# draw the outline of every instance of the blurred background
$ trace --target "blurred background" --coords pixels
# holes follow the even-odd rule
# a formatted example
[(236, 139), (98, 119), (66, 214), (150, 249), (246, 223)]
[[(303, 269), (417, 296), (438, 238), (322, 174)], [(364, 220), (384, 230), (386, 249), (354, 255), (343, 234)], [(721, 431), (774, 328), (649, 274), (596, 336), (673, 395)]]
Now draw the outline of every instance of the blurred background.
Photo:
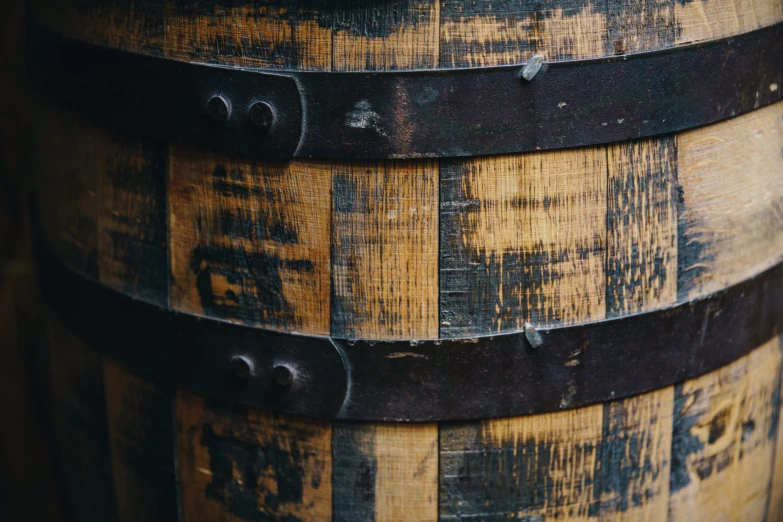
[(0, 521), (59, 521), (52, 470), (43, 436), (44, 427), (39, 422), (27, 376), (35, 346), (41, 341), (42, 328), (38, 325), (39, 311), (30, 236), (28, 213), (29, 172), (27, 168), (29, 144), (29, 122), (24, 75), (24, 0), (5, 0), (0, 18), (0, 428)]

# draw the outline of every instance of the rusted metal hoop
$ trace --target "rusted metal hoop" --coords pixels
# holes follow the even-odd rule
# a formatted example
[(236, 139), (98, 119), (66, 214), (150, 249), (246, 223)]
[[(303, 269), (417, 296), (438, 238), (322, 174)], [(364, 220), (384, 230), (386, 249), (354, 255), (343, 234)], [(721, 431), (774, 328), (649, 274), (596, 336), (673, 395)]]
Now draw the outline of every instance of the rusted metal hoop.
[(583, 325), (536, 330), (541, 342), (526, 332), (473, 339), (408, 341), (356, 341), (280, 333), (171, 311), (125, 296), (71, 270), (45, 250), (40, 257), (41, 282), (47, 304), (69, 328), (102, 353), (123, 363), (131, 370), (166, 387), (182, 387), (208, 397), (274, 411), (331, 419), (425, 421), (487, 418), (538, 413), (598, 403), (658, 389), (714, 370), (743, 356), (781, 332), (783, 324), (783, 262), (750, 279), (709, 296), (665, 309)]
[(680, 131), (730, 118), (781, 100), (783, 79), (783, 23), (729, 38), (664, 50), (599, 59), (546, 63), (529, 82), (521, 76), (531, 63), (502, 67), (370, 73), (348, 73), (253, 70), (189, 63), (100, 47), (62, 36), (32, 21), (29, 30), (29, 73), (38, 90), (51, 100), (104, 125), (124, 132), (221, 152), (277, 160), (304, 158), (378, 159), (493, 155), (599, 144)]

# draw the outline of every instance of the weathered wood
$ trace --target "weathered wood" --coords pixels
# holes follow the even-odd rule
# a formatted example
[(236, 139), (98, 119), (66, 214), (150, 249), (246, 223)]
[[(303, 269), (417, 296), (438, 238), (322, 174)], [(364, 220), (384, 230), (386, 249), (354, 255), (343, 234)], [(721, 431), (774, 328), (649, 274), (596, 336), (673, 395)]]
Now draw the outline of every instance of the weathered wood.
[(441, 520), (457, 520), (477, 518), (483, 520), (504, 520), (510, 518), (529, 520), (665, 521), (667, 516), (673, 397), (671, 388), (622, 401), (551, 414), (485, 421), (481, 423), (448, 424), (441, 427)]
[(595, 498), (595, 470), (598, 457), (597, 450), (602, 434), (603, 407), (599, 405), (557, 413), (471, 423), (442, 424), (440, 438), (440, 520), (475, 520), (497, 521), (515, 518), (525, 520), (588, 520)]
[(166, 0), (164, 49), (166, 56), (191, 61), (271, 68), (290, 68), (304, 70), (330, 70), (332, 60), (332, 22), (325, 4), (321, 10), (316, 3), (293, 6), (283, 1), (245, 2), (182, 2), (174, 0)]
[(673, 387), (604, 405), (602, 438), (598, 451), (597, 467), (595, 472), (597, 492), (594, 496), (598, 502), (597, 517), (602, 522), (640, 521), (653, 522), (666, 522), (668, 514), (669, 484), (671, 457), (673, 410)]
[(682, 133), (677, 136), (677, 151), (679, 203), (678, 290), (679, 300), (690, 299), (719, 290), (762, 271), (783, 259), (783, 154), (783, 103), (779, 103), (721, 123)]
[[(257, 162), (110, 134), (62, 113), (45, 112), (34, 166), (44, 181), (39, 196), (44, 231), (59, 257), (109, 286), (171, 308), (272, 329), (320, 335), (411, 340), (430, 337), (467, 337), (519, 330), (526, 321), (539, 326), (573, 324), (648, 311), (724, 288), (783, 260), (782, 104), (677, 136), (553, 152), (460, 160)], [(65, 351), (53, 352), (54, 430), (61, 451), (62, 470), (73, 479), (67, 492), (78, 514), (103, 519), (266, 521), (467, 520), (716, 520), (774, 520), (783, 517), (781, 439), (779, 427), (781, 353), (776, 340), (725, 369), (675, 387), (591, 407), (526, 417), (446, 424), (325, 423), (214, 404), (179, 390), (173, 407), (166, 393), (102, 360), (65, 331), (55, 339)], [(182, 60), (272, 69), (339, 71), (426, 69), (519, 63), (540, 52), (550, 62), (653, 50), (749, 31), (783, 19), (781, 0), (624, 0), (602, 4), (587, 0), (552, 3), (410, 0), (370, 3), (142, 0), (105, 2), (52, 0), (35, 7), (43, 22), (65, 33), (97, 44)], [(567, 409), (576, 388), (553, 389)], [(357, 114), (372, 124), (372, 108), (357, 107)]]
[[(780, 418), (783, 408), (783, 403), (781, 399), (783, 396), (783, 371), (781, 371), (778, 387), (777, 397), (773, 396), (773, 402), (772, 407), (777, 408), (777, 412), (773, 412), (772, 424), (776, 431), (775, 454), (775, 458), (773, 462), (772, 479), (770, 483), (769, 498), (766, 516), (766, 521), (775, 522), (783, 521), (783, 430), (780, 426)], [(781, 351), (783, 351), (783, 337), (779, 337)]]
[(719, 518), (728, 521), (762, 521), (767, 507), (778, 421), (781, 361), (780, 339), (776, 338), (745, 357), (718, 371), (675, 387), (674, 432), (672, 456), (669, 509), (669, 521), (711, 521)]
[(779, 0), (693, 0), (674, 3), (674, 18), (676, 22), (676, 41), (678, 45), (721, 38), (743, 33), (774, 24), (783, 20), (783, 2)]
[(469, 67), (513, 64), (527, 61), (533, 54), (542, 54), (546, 60), (565, 60), (596, 57), (604, 55), (607, 44), (607, 25), (605, 5), (587, 0), (569, 0), (562, 2), (548, 2), (541, 4), (507, 1), (497, 3), (486, 0), (463, 2), (456, 0), (447, 0), (442, 3), (441, 10), (440, 44), (441, 52), (440, 63), (442, 67)]
[(437, 167), (431, 161), (391, 162), (335, 164), (333, 170), (332, 249), (332, 335), (376, 339), (402, 338), (437, 338), (437, 225)]
[(676, 44), (675, 6), (678, 2), (674, 0), (621, 0), (617, 2), (608, 2), (607, 13), (607, 27), (605, 55), (650, 51), (672, 47)]
[(157, 304), (166, 304), (168, 292), (168, 259), (165, 190), (166, 155), (164, 146), (149, 141), (125, 137), (84, 122), (75, 115), (61, 111), (42, 101), (46, 109), (38, 124), (34, 169), (43, 173), (38, 181), (37, 202), (42, 229), (54, 251), (73, 267), (95, 277), (108, 286)]
[(333, 522), (356, 522), (363, 521), (390, 522), (402, 520), (413, 522), (435, 522), (438, 516), (438, 426), (434, 424), (378, 424), (338, 423), (333, 426), (333, 477)]
[(181, 514), (184, 522), (208, 520), (234, 521), (255, 520), (330, 522), (332, 489), (331, 426), (325, 422), (281, 416), (238, 408), (228, 409), (212, 405), (185, 392), (178, 392), (176, 405), (178, 462), (180, 473)]
[(178, 59), (259, 67), (322, 70), (341, 67), (375, 69), (430, 67), (463, 67), (520, 63), (539, 52), (549, 60), (589, 58), (664, 48), (738, 34), (783, 21), (783, 9), (780, 0), (696, 0), (678, 3), (672, 0), (619, 0), (605, 4), (588, 0), (573, 0), (535, 4), (520, 2), (401, 0), (374, 5), (357, 2), (332, 6), (327, 3), (300, 3), (292, 6), (282, 1), (192, 2), (151, 0), (102, 2), (57, 0), (36, 0), (36, 16), (66, 34), (103, 45), (152, 54), (167, 54)]
[(386, 2), (370, 3), (357, 0), (340, 3), (335, 10), (332, 64), (333, 70), (345, 71), (352, 70), (395, 70), (436, 68), (438, 64), (440, 2), (429, 0), (394, 0)]
[(172, 274), (171, 306), (176, 309), (278, 329), (323, 335), (329, 333), (329, 243), (330, 173), (328, 165), (297, 162), (283, 164), (244, 162), (172, 146), (169, 155), (169, 212)]
[[(158, 143), (101, 132), (96, 129), (91, 131), (94, 136), (100, 136), (93, 151), (97, 178), (98, 219), (97, 224), (97, 250), (100, 282), (128, 294), (161, 305), (168, 305), (169, 282), (166, 203), (166, 148)], [(80, 142), (89, 142), (89, 138), (85, 137)]]
[(173, 398), (170, 393), (160, 391), (153, 385), (127, 372), (118, 363), (106, 360), (104, 364), (104, 385), (106, 401), (107, 421), (111, 459), (119, 522), (150, 521), (171, 522), (178, 518), (178, 500), (175, 466), (173, 418)]
[[(379, 8), (361, 4), (345, 4), (336, 9), (316, 4), (294, 6), (237, 2), (224, 6), (219, 3), (184, 3), (171, 0), (166, 2), (110, 3), (101, 7), (81, 1), (71, 14), (62, 14), (64, 3), (58, 2), (42, 7), (46, 22), (68, 33), (77, 31), (79, 38), (147, 53), (161, 53), (170, 58), (251, 66), (313, 70), (382, 70), (500, 64), (522, 60), (531, 52), (545, 51), (550, 60), (650, 50), (688, 42), (683, 34), (690, 31), (676, 15), (678, 10), (696, 8), (698, 2), (622, 2), (604, 6), (585, 1), (570, 4), (536, 6), (474, 2), (468, 5), (408, 0), (398, 0)], [(327, 247), (333, 252), (328, 265), (316, 268), (317, 274), (290, 275), (297, 270), (271, 267), (277, 262), (266, 263), (264, 270), (273, 272), (268, 288), (276, 301), (284, 300), (283, 309), (262, 309), (256, 289), (244, 288), (246, 302), (236, 301), (237, 284), (220, 283), (228, 293), (204, 298), (205, 306), (194, 281), (198, 278), (189, 267), (196, 244), (187, 245), (187, 238), (172, 247), (172, 272), (185, 277), (173, 282), (183, 298), (172, 303), (173, 307), (223, 318), (242, 320), (271, 327), (313, 333), (378, 337), (433, 336), (432, 318), (419, 315), (436, 313), (438, 306), (432, 304), (432, 290), (440, 293), (438, 324), (444, 335), (473, 335), (497, 330), (480, 324), (497, 320), (494, 316), (508, 313), (508, 293), (477, 297), (476, 308), (464, 310), (466, 322), (476, 322), (478, 326), (448, 331), (450, 320), (450, 294), (479, 292), (466, 278), (479, 265), (475, 259), (455, 259), (461, 253), (449, 251), (449, 242), (441, 249), (439, 261), (431, 260), (417, 239), (429, 241), (432, 226), (440, 226), (440, 239), (456, 237), (450, 208), (445, 208), (439, 217), (442, 223), (423, 221), (421, 230), (408, 229), (413, 223), (399, 223), (400, 230), (407, 231), (393, 243), (394, 251), (416, 260), (425, 271), (438, 263), (443, 284), (437, 285), (429, 272), (423, 279), (429, 282), (412, 289), (421, 292), (413, 301), (378, 291), (379, 284), (391, 289), (410, 288), (411, 278), (397, 272), (389, 257), (367, 256), (366, 262), (375, 267), (387, 263), (378, 278), (352, 273), (350, 282), (340, 273), (360, 249), (354, 238), (357, 232), (334, 227), (305, 248), (306, 254), (282, 255), (280, 263), (301, 262), (322, 263)], [(705, 271), (699, 248), (706, 232), (699, 224), (681, 220), (681, 244), (686, 249), (676, 257), (667, 241), (670, 223), (665, 198), (655, 202), (650, 197), (669, 197), (673, 170), (684, 169), (681, 212), (694, 216), (711, 212), (712, 198), (699, 199), (687, 193), (694, 184), (688, 171), (700, 170), (698, 153), (679, 152), (676, 161), (684, 165), (674, 168), (669, 138), (654, 146), (655, 140), (646, 140), (635, 145), (614, 145), (608, 148), (608, 177), (607, 230), (596, 237), (606, 239), (605, 316), (616, 316), (638, 309), (640, 292), (660, 293), (658, 302), (646, 305), (648, 309), (672, 303), (667, 295), (674, 284), (670, 275), (672, 259), (680, 257), (680, 298), (693, 297), (690, 286), (704, 286), (691, 280)], [(733, 16), (742, 22), (725, 31), (742, 32), (783, 18), (779, 0), (757, 0), (746, 5), (734, 4), (726, 0), (713, 0), (709, 5), (723, 13), (736, 12)], [(341, 179), (326, 180), (331, 176), (364, 168), (364, 164), (314, 162), (297, 164), (296, 171), (314, 174), (311, 179), (331, 185), (337, 190), (347, 188)], [(143, 268), (158, 272), (153, 263), (136, 265), (142, 272), (111, 276), (111, 268), (127, 269), (99, 253), (103, 279), (126, 288), (142, 288), (136, 277), (144, 277)], [(510, 169), (515, 167), (492, 167), (492, 161), (514, 163), (511, 157), (442, 162), (444, 188), (449, 189), (449, 175), (460, 165), (486, 162), (473, 177), (480, 180), (484, 169)], [(312, 215), (325, 216), (348, 203), (359, 209), (369, 204), (364, 195), (336, 193), (330, 209), (319, 199)], [(244, 255), (225, 254), (220, 262), (223, 276), (239, 281), (247, 278)], [(774, 138), (766, 140), (771, 149), (751, 153), (755, 163), (767, 162), (766, 173), (775, 173), (773, 154)], [(396, 198), (407, 198), (413, 188), (402, 183), (399, 187), (389, 186), (379, 204), (387, 205)], [(391, 178), (394, 171), (414, 172), (416, 162), (383, 162), (377, 168)], [(506, 289), (520, 282), (512, 259), (502, 260)], [(412, 324), (389, 331), (380, 325), (391, 317), (406, 317)], [(645, 182), (652, 180), (653, 186), (616, 185), (636, 179), (635, 172), (650, 168)], [(207, 154), (203, 158), (205, 172), (220, 165), (230, 166), (235, 160), (226, 158), (218, 160)], [(169, 207), (194, 215), (202, 210), (178, 203), (172, 196)], [(714, 255), (720, 258), (744, 251), (726, 243)], [(142, 246), (126, 237), (122, 241), (130, 250), (161, 243), (157, 238)], [(99, 210), (99, 229), (119, 201)], [(132, 205), (147, 201), (148, 193), (146, 188), (127, 200)], [(195, 163), (200, 151), (180, 151), (173, 154)], [(716, 25), (706, 16), (697, 16), (687, 23), (707, 26)], [(69, 248), (90, 247), (90, 233), (84, 238), (77, 238)], [(98, 230), (97, 242), (117, 251), (107, 235)], [(301, 204), (297, 198), (294, 203), (282, 202), (275, 211), (284, 214), (296, 211), (285, 206)], [(575, 290), (584, 298), (599, 289), (575, 285)], [(321, 295), (328, 290), (335, 309), (328, 311)], [(661, 187), (661, 194), (641, 196), (640, 189)], [(644, 236), (656, 242), (633, 248), (633, 241)], [(415, 208), (430, 206), (430, 193), (424, 193)], [(289, 245), (265, 246), (264, 253), (281, 250), (289, 251)], [(382, 221), (361, 223), (362, 231), (379, 227)], [(286, 297), (278, 297), (287, 276), (291, 279)], [(248, 201), (233, 201), (241, 213), (247, 213)], [(142, 173), (158, 164), (157, 158), (148, 158)], [(628, 212), (654, 212), (648, 215), (622, 216), (626, 203)], [(589, 156), (575, 162), (591, 163), (590, 155), (599, 148), (584, 149)], [(443, 200), (445, 204), (470, 206), (471, 202)], [(96, 29), (112, 28), (111, 40)], [(757, 168), (744, 168), (746, 176), (754, 178)], [(87, 201), (80, 203), (88, 216), (93, 213)], [(278, 326), (294, 314), (293, 326)], [(700, 130), (680, 137), (691, 142)], [(146, 182), (142, 185), (154, 193), (159, 189)], [(220, 197), (205, 193), (200, 202)], [(173, 178), (178, 175), (177, 163), (171, 163)], [(310, 313), (317, 298), (321, 310)], [(81, 221), (85, 233), (89, 227), (88, 218)], [(515, 317), (513, 329), (526, 318)], [(280, 187), (279, 191), (298, 191), (293, 187)], [(120, 22), (123, 17), (135, 19), (134, 23)], [(274, 197), (263, 198), (273, 207)], [(318, 186), (318, 194), (326, 193), (324, 186)], [(182, 233), (171, 224), (174, 236)], [(159, 219), (155, 206), (149, 212)], [(598, 310), (590, 319), (604, 316)], [(726, 239), (718, 237), (710, 239), (715, 243)], [(544, 217), (546, 210), (532, 214)], [(212, 307), (210, 300), (223, 303)], [(352, 244), (347, 253), (340, 249)], [(772, 240), (767, 248), (777, 248)], [(82, 20), (76, 24), (67, 17)], [(723, 150), (733, 149), (716, 143)], [(233, 254), (245, 251), (236, 247)], [(330, 175), (320, 173), (332, 168)], [(724, 177), (709, 175), (710, 180)], [(736, 135), (745, 135), (749, 127)], [(558, 164), (555, 158), (546, 164)]]
[(596, 148), (463, 160), (441, 165), (440, 312), (441, 323), (440, 336), (455, 337), (520, 330), (527, 321), (538, 326), (575, 323), (605, 318), (606, 195), (607, 159), (605, 148)]
[(607, 317), (623, 316), (675, 304), (677, 292), (677, 243), (676, 154), (674, 138), (658, 138), (612, 145), (608, 149), (606, 303)]

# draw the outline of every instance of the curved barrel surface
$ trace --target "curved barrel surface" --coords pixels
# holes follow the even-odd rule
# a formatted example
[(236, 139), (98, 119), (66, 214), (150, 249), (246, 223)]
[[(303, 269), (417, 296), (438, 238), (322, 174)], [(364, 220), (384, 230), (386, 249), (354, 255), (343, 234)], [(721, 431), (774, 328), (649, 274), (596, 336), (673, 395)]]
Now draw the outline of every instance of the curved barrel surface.
[[(43, 250), (68, 270), (145, 307), (199, 317), (200, 324), (230, 323), (305, 342), (335, 347), (307, 376), (306, 401), (339, 390), (342, 405), (362, 402), (359, 350), (402, 368), (400, 394), (436, 354), (517, 335), (533, 363), (547, 358), (547, 332), (692, 306), (768, 272), (783, 262), (783, 103), (743, 101), (749, 109), (717, 123), (638, 139), (550, 150), (462, 157), (291, 159), (283, 162), (218, 152), (114, 128), (62, 107), (42, 94), (36, 100), (36, 203)], [(503, 387), (503, 393), (526, 391), (538, 407), (516, 411), (477, 380), (474, 404), (497, 404), (514, 414), (429, 415), (423, 422), (387, 422), (405, 416), (388, 414), (396, 396), (370, 398), (380, 415), (364, 418), (331, 412), (315, 419), (285, 402), (269, 410), (241, 405), (185, 385), (211, 369), (170, 361), (174, 385), (113, 354), (111, 337), (83, 335), (87, 307), (73, 294), (70, 315), (51, 304), (47, 369), (41, 378), (50, 391), (49, 417), (69, 509), (75, 520), (204, 521), (692, 520), (783, 521), (783, 433), (779, 427), (783, 348), (774, 313), (761, 336), (725, 331), (727, 345), (748, 337), (737, 357), (711, 366), (709, 354), (727, 353), (710, 328), (733, 322), (719, 309), (708, 309), (687, 347), (667, 346), (694, 370), (678, 378), (663, 367), (626, 361), (604, 380), (606, 395), (583, 401), (596, 387), (590, 359), (602, 346), (578, 344), (562, 357), (562, 380), (550, 380), (531, 370), (524, 385)], [(432, 0), (305, 2), (222, 0), (38, 0), (29, 11), (36, 24), (68, 40), (183, 63), (231, 66), (262, 72), (392, 72), (520, 65), (540, 54), (548, 64), (662, 51), (756, 34), (783, 23), (781, 0), (708, 0), (640, 2), (507, 2)], [(236, 375), (264, 375), (270, 394), (278, 387), (304, 386), (298, 365), (288, 377), (274, 345), (254, 347), (271, 366), (229, 355), (233, 336), (194, 339), (193, 358), (209, 343), (219, 355), (223, 344)], [(449, 382), (467, 382), (470, 367), (442, 365), (455, 373), (434, 386), (410, 390), (434, 401), (456, 394)], [(357, 103), (344, 120), (368, 133), (385, 132), (378, 111)], [(624, 389), (619, 373), (655, 375), (666, 386)], [(763, 312), (783, 290), (769, 281), (763, 292), (743, 297)], [(773, 100), (783, 85), (765, 77), (753, 99)], [(146, 328), (144, 313), (124, 318), (127, 331)], [(702, 89), (708, 91), (720, 72), (703, 71)], [(416, 143), (414, 127), (394, 139)], [(326, 103), (338, 93), (306, 93)], [(544, 331), (542, 347), (525, 331)], [(397, 92), (395, 104), (416, 104)]]

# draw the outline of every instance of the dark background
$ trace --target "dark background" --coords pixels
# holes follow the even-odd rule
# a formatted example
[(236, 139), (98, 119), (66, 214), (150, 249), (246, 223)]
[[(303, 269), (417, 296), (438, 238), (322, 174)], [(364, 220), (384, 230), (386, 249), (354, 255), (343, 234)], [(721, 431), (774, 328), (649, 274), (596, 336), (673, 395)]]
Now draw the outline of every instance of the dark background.
[(60, 520), (48, 455), (42, 434), (46, 427), (41, 425), (35, 411), (29, 380), (27, 375), (34, 346), (43, 340), (30, 239), (27, 196), (29, 192), (31, 174), (27, 169), (30, 132), (26, 88), (24, 80), (24, 0), (4, 0), (0, 16), (0, 522), (30, 521), (43, 522)]

